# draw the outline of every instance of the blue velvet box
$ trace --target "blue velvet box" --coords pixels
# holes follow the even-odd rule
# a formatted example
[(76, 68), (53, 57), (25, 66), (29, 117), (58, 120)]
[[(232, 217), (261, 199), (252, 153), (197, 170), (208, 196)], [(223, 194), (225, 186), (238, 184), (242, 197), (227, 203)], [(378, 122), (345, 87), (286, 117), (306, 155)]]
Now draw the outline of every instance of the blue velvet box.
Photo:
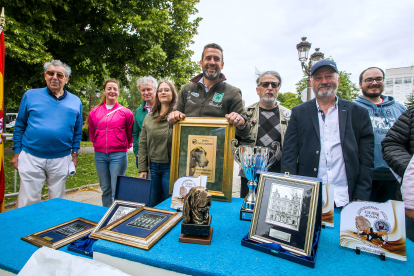
[(67, 249), (70, 251), (80, 254), (88, 256), (93, 257), (93, 251), (92, 249), (93, 243), (97, 241), (97, 240), (89, 238), (89, 233), (88, 235), (84, 237), (81, 239), (71, 242)]
[(151, 186), (152, 185), (151, 180), (139, 178), (124, 176), (119, 175), (117, 179), (117, 184), (115, 194), (115, 200), (119, 200), (139, 203), (143, 203), (147, 206), (150, 206)]
[[(310, 256), (300, 256), (293, 254), (287, 250), (284, 249), (280, 244), (274, 243), (259, 243), (248, 238), (248, 233), (241, 241), (241, 245), (247, 247), (281, 258), (312, 268), (316, 267), (315, 266), (316, 260), (316, 254), (320, 238), (322, 225), (322, 184), (321, 179), (291, 175), (291, 177), (305, 179), (315, 181), (315, 180), (320, 182), (318, 194), (318, 200), (316, 210), (316, 215), (314, 229), (314, 234), (312, 243), (311, 254)], [(269, 173), (276, 175), (283, 175), (278, 173)]]
[(284, 249), (278, 244), (273, 243), (261, 244), (249, 239), (247, 234), (242, 240), (240, 245), (251, 248), (268, 254), (300, 264), (311, 268), (315, 268), (317, 249), (321, 232), (320, 226), (319, 229), (315, 231), (314, 239), (312, 249), (312, 256), (299, 256), (295, 255)]

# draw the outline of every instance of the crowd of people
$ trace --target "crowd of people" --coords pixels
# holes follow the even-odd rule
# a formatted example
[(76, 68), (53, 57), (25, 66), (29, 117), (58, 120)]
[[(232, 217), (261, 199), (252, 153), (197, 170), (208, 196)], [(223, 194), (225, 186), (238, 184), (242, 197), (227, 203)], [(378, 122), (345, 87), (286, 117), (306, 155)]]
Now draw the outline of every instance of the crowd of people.
[[(295, 107), (291, 110), (280, 105), (277, 98), (283, 80), (277, 71), (268, 71), (258, 74), (256, 82), (257, 102), (245, 108), (240, 89), (228, 84), (222, 70), (224, 65), (223, 50), (219, 45), (212, 43), (204, 47), (200, 62), (202, 72), (182, 87), (179, 94), (171, 81), (158, 81), (151, 76), (142, 77), (136, 83), (144, 102), (134, 113), (118, 103), (119, 85), (115, 79), (108, 79), (103, 86), (103, 94), (100, 104), (91, 111), (88, 117), (89, 134), (95, 150), (95, 163), (102, 191), (102, 204), (109, 207), (113, 201), (117, 175), (124, 175), (128, 162), (127, 150), (133, 146), (139, 177), (152, 179), (150, 206), (154, 206), (169, 197), (169, 181), (173, 124), (186, 117), (223, 117), (236, 127), (236, 136), (242, 145), (270, 147), (273, 141), (279, 141), (282, 150), (268, 171), (322, 178), (324, 183), (335, 184), (334, 205), (339, 208), (355, 200), (382, 202), (392, 199), (406, 201), (406, 215), (414, 220), (414, 130), (414, 109), (407, 110), (392, 97), (383, 95), (385, 74), (381, 68), (369, 67), (360, 74), (359, 83), (362, 93), (354, 102), (341, 99), (336, 95), (340, 79), (336, 62), (322, 59), (311, 67), (311, 85), (316, 98)], [(10, 163), (19, 171), (21, 179), (18, 201), (18, 208), (40, 201), (41, 188), (46, 180), (49, 191), (49, 198), (64, 197), (65, 183), (68, 176), (68, 165), (72, 160), (76, 167), (82, 132), (82, 104), (78, 98), (63, 87), (69, 81), (70, 67), (57, 60), (44, 64), (45, 88), (28, 90), (23, 96), (14, 132), (14, 155)], [(241, 197), (248, 193), (246, 177), (240, 170), (242, 182)]]

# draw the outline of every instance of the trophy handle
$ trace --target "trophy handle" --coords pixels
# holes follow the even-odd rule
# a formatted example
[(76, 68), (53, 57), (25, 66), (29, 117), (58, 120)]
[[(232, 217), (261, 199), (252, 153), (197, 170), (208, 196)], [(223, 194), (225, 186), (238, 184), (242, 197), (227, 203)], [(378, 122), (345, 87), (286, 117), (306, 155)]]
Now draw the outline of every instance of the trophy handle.
[(268, 164), (265, 168), (265, 171), (267, 171), (269, 167), (275, 163), (278, 152), (279, 154), (280, 148), (280, 143), (276, 141), (273, 141), (271, 145), (272, 148), (276, 145), (277, 150), (276, 151), (269, 149), (269, 151), (274, 155), (269, 159)]
[(241, 161), (239, 157), (239, 147), (236, 147), (238, 143), (238, 140), (236, 139), (232, 139), (230, 143), (230, 146), (234, 160), (235, 161), (241, 166), (242, 166)]

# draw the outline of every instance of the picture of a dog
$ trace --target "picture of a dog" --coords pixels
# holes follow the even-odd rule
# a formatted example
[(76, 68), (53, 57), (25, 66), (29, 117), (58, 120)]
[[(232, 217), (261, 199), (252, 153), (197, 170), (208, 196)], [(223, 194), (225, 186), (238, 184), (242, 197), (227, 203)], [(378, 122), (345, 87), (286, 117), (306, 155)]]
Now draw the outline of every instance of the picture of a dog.
[(203, 168), (207, 166), (209, 162), (206, 156), (207, 156), (207, 152), (201, 147), (196, 147), (198, 148), (194, 148), (190, 153), (190, 159), (189, 172), (189, 176), (194, 176), (196, 169), (197, 166)]
[(186, 224), (197, 224), (199, 225), (208, 224), (209, 216), (209, 211), (211, 204), (211, 195), (205, 187), (198, 186), (191, 188), (189, 192), (186, 196), (184, 200), (183, 213), (183, 222)]

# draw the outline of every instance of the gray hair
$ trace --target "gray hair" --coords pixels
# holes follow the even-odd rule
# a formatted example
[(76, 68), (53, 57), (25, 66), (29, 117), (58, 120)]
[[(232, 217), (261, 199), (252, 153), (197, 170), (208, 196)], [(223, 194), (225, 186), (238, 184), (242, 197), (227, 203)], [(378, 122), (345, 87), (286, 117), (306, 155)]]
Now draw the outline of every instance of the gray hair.
[(259, 86), (261, 78), (265, 75), (270, 74), (276, 77), (277, 79), (278, 77), (279, 83), (279, 88), (281, 87), (282, 83), (282, 79), (279, 73), (275, 71), (269, 70), (271, 71), (267, 71), (260, 73), (256, 73), (256, 74), (258, 77), (256, 81), (257, 85), (258, 86)]
[(140, 86), (147, 84), (152, 83), (155, 92), (157, 89), (157, 85), (158, 87), (157, 80), (155, 78), (150, 75), (142, 77), (137, 80), (137, 87), (140, 92)]
[(71, 69), (68, 65), (64, 63), (59, 60), (53, 60), (49, 62), (45, 62), (43, 66), (44, 70), (44, 72), (47, 72), (50, 65), (64, 67), (65, 71), (65, 77), (69, 77), (71, 73)]

